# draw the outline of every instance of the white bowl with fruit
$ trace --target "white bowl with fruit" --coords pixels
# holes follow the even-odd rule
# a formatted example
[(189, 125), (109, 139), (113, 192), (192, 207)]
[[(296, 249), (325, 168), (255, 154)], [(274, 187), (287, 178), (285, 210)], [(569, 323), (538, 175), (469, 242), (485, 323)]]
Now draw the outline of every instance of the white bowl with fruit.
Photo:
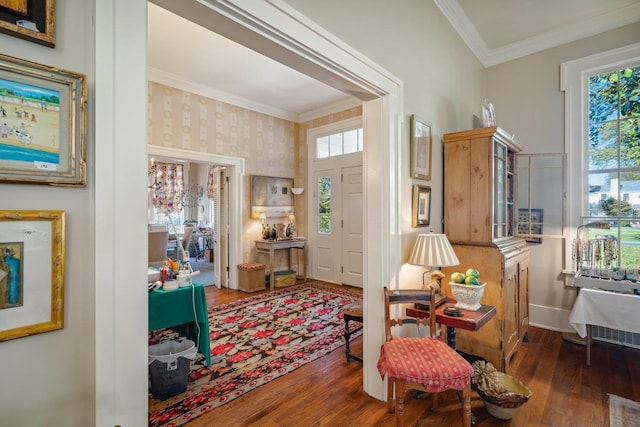
[(457, 308), (472, 311), (476, 311), (480, 309), (481, 305), (479, 302), (483, 295), (486, 284), (486, 282), (479, 282), (479, 273), (477, 269), (469, 268), (465, 273), (455, 272), (451, 275), (451, 281), (449, 282), (453, 295), (457, 302), (455, 306)]

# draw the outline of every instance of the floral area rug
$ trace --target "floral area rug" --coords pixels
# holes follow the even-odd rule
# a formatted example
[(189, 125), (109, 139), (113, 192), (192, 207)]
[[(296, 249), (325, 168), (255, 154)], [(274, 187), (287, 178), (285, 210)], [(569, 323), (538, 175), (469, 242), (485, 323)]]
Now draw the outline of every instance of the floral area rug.
[[(163, 401), (149, 395), (149, 426), (157, 427), (161, 426), (170, 427), (183, 425), (197, 417), (332, 351), (344, 344), (344, 322), (340, 310), (346, 306), (363, 303), (359, 294), (326, 285), (321, 282), (312, 281), (307, 283), (244, 299), (209, 309), (211, 348), (211, 366), (207, 367), (201, 354), (192, 361), (187, 391)], [(150, 344), (176, 338), (177, 334), (170, 330), (155, 331), (150, 338)], [(353, 337), (360, 335), (362, 331), (358, 331)]]

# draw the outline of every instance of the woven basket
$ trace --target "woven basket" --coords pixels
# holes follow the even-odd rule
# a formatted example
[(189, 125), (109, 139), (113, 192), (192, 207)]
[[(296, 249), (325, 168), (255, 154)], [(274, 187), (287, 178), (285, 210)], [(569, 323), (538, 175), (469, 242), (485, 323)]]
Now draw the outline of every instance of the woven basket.
[(504, 385), (509, 391), (510, 394), (498, 397), (489, 395), (476, 387), (472, 387), (476, 391), (484, 401), (492, 403), (494, 405), (505, 408), (517, 408), (529, 400), (532, 395), (530, 389), (517, 379), (514, 377), (501, 372), (497, 372), (498, 381)]

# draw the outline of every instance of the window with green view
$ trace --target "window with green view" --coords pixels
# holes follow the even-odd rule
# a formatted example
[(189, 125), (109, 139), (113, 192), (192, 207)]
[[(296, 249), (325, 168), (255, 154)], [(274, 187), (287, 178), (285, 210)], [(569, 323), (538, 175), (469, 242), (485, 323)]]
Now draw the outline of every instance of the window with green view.
[(587, 222), (605, 222), (611, 226), (609, 230), (596, 229), (590, 231), (590, 236), (603, 235), (612, 235), (617, 239), (618, 245), (617, 262), (613, 263), (623, 268), (640, 268), (640, 67), (636, 66), (590, 76), (588, 83), (588, 213)]

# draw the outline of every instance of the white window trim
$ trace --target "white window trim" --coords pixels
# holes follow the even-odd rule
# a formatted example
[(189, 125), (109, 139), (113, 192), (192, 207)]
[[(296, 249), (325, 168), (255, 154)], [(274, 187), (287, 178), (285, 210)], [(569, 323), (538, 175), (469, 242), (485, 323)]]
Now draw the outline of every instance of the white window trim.
[(587, 103), (585, 97), (588, 87), (588, 77), (595, 74), (600, 74), (630, 63), (640, 63), (640, 43), (634, 44), (561, 64), (560, 90), (565, 92), (565, 150), (567, 158), (567, 226), (565, 230), (565, 264), (563, 272), (571, 275), (575, 273), (572, 257), (573, 250), (572, 246), (581, 217), (587, 212), (588, 200), (583, 196), (588, 185), (588, 174), (584, 173), (588, 168), (588, 154), (583, 148), (583, 142), (589, 138), (587, 131), (588, 115)]

